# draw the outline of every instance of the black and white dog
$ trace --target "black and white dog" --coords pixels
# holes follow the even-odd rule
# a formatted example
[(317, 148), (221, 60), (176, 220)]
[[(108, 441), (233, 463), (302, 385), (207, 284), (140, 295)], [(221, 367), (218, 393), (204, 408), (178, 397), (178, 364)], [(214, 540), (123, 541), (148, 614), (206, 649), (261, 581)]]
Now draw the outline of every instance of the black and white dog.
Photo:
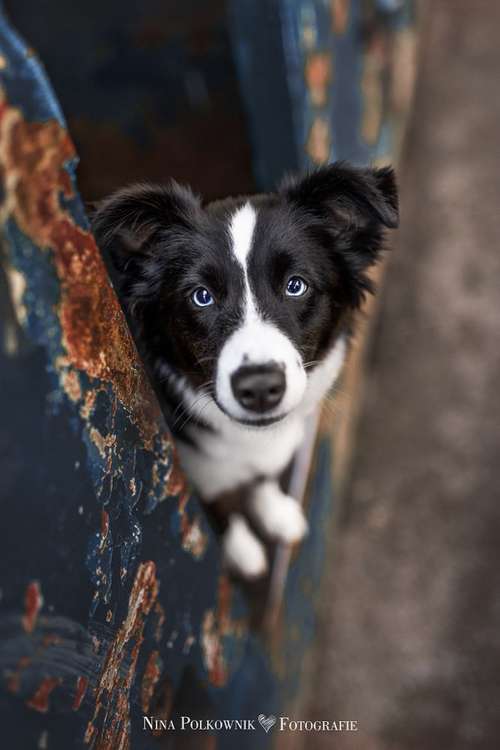
[[(139, 185), (119, 190), (100, 205), (92, 225), (98, 245), (109, 259), (141, 353), (150, 370), (176, 438), (181, 461), (202, 498), (208, 503), (237, 488), (249, 488), (247, 512), (266, 536), (289, 543), (300, 541), (308, 527), (299, 504), (280, 489), (278, 479), (302, 441), (305, 418), (315, 409), (337, 379), (346, 354), (353, 313), (372, 287), (365, 273), (382, 251), (383, 228), (398, 226), (398, 197), (392, 169), (354, 168), (341, 162), (319, 169), (301, 179), (288, 179), (275, 194), (232, 198), (205, 205), (189, 190), (171, 182), (165, 186)], [(267, 567), (265, 548), (242, 513), (231, 514), (222, 542), (226, 562), (244, 577), (258, 577)]]

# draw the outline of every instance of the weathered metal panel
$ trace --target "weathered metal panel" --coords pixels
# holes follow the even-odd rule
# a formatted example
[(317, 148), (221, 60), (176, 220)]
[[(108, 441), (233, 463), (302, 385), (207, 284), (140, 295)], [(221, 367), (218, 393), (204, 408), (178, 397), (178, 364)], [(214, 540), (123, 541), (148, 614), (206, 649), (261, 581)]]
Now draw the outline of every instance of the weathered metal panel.
[[(315, 597), (328, 541), (323, 537), (333, 502), (330, 421), (322, 420), (307, 496), (312, 534), (290, 560), (287, 551), (279, 550), (272, 588), (274, 636), (267, 642), (251, 630), (248, 598), (220, 572), (216, 537), (177, 468), (174, 448), (138, 359), (123, 317), (88, 226), (75, 182), (76, 156), (64, 119), (36, 55), (13, 32), (3, 13), (0, 17), (0, 134), (2, 267), (0, 305), (3, 345), (0, 349), (0, 498), (3, 502), (0, 620), (0, 693), (3, 739), (8, 748), (150, 748), (168, 745), (168, 733), (157, 739), (142, 730), (142, 712), (164, 717), (183, 712), (195, 718), (249, 718), (280, 711), (299, 688), (303, 653), (314, 634)], [(252, 128), (256, 177), (263, 188), (286, 171), (336, 157), (364, 161), (389, 155), (397, 136), (396, 115), (404, 111), (395, 76), (389, 75), (394, 49), (408, 37), (409, 3), (362, 3), (358, 0), (288, 0), (255, 2), (231, 0), (231, 26), (244, 97)], [(195, 738), (196, 747), (262, 748), (273, 739), (257, 726), (256, 732), (204, 734)], [(148, 48), (147, 60), (128, 60), (142, 69), (140, 90), (150, 67), (170, 65), (172, 37), (165, 28), (169, 16), (158, 12), (158, 57)], [(105, 28), (128, 41), (111, 47), (126, 54), (134, 23), (120, 36), (127, 17), (110, 2)], [(120, 161), (142, 150), (135, 138), (117, 145)], [(96, 118), (102, 106), (108, 123), (114, 118), (111, 101), (95, 101)], [(79, 17), (88, 49), (96, 23)], [(116, 111), (118, 126), (106, 144), (109, 149), (123, 125), (123, 113)], [(229, 191), (224, 174), (219, 172), (216, 193)], [(85, 10), (98, 15), (104, 8), (86, 0)], [(261, 37), (263, 12), (274, 25)], [(183, 23), (197, 9), (189, 3), (184, 9)], [(159, 6), (146, 3), (150, 21)], [(72, 100), (73, 118), (79, 105), (77, 90)], [(92, 81), (81, 96), (92, 100)], [(161, 168), (169, 174), (167, 149)], [(189, 738), (184, 734), (175, 739), (176, 748)]]
[[(75, 152), (64, 121), (38, 60), (0, 15), (0, 159), (2, 182), (3, 345), (1, 355), (1, 497), (3, 509), (0, 674), (2, 693), (2, 743), (11, 748), (129, 747), (157, 746), (152, 735), (142, 731), (142, 712), (158, 715), (183, 706), (199, 683), (197, 704), (191, 711), (236, 716), (256, 699), (255, 686), (270, 680), (266, 659), (256, 641), (249, 638), (243, 601), (219, 570), (217, 545), (197, 501), (191, 496), (176, 463), (175, 452), (127, 330), (126, 324), (87, 224), (75, 184)], [(226, 687), (237, 671), (240, 675), (238, 690)]]

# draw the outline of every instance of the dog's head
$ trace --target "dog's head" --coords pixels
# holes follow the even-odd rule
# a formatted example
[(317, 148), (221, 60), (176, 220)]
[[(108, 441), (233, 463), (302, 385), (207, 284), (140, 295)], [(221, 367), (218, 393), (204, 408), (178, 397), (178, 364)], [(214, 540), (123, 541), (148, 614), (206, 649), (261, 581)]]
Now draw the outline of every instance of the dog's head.
[(204, 206), (194, 194), (172, 182), (166, 186), (140, 185), (121, 190), (102, 203), (92, 223), (98, 245), (111, 260), (123, 301), (135, 324), (139, 347), (156, 373), (167, 373), (195, 394), (209, 392), (219, 410), (238, 422), (262, 426), (278, 421), (305, 401), (311, 379), (328, 380), (328, 374), (317, 375), (330, 361), (349, 312), (358, 307), (371, 286), (365, 271), (378, 260), (384, 227), (398, 226), (397, 190), (392, 169), (358, 169), (339, 163), (318, 170), (301, 179), (287, 180), (277, 193), (248, 198), (229, 199)]

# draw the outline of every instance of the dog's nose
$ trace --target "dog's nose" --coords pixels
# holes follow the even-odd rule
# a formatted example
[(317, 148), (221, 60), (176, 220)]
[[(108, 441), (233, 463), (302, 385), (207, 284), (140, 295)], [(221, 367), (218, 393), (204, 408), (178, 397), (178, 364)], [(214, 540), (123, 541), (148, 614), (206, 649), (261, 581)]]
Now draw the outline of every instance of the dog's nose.
[(249, 411), (263, 413), (272, 409), (278, 405), (282, 399), (285, 391), (286, 381), (284, 372), (276, 364), (264, 364), (266, 365), (243, 366), (233, 373), (231, 380), (231, 384), (234, 395), (239, 404)]

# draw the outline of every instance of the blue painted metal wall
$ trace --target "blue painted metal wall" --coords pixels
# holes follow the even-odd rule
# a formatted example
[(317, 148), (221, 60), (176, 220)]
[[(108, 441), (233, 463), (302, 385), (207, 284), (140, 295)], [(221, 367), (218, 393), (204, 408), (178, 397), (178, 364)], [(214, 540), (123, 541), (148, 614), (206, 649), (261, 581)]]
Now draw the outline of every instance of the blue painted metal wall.
[[(0, 677), (2, 744), (10, 748), (122, 748), (187, 747), (192, 736), (143, 732), (142, 714), (166, 718), (183, 712), (195, 718), (249, 718), (280, 711), (300, 687), (301, 657), (314, 633), (314, 595), (323, 560), (325, 522), (331, 512), (330, 440), (324, 432), (317, 448), (308, 499), (312, 533), (293, 559), (276, 632), (271, 642), (251, 628), (252, 598), (221, 573), (216, 536), (176, 465), (175, 450), (141, 366), (88, 225), (75, 179), (76, 155), (65, 120), (38, 58), (13, 30), (2, 11), (0, 18), (0, 176), (1, 180), (0, 371), (0, 494), (3, 510), (0, 587)], [(248, 115), (248, 127), (242, 120), (228, 155), (248, 158), (246, 126), (251, 137), (257, 183), (265, 187), (285, 171), (339, 156), (361, 161), (390, 153), (392, 140), (388, 48), (409, 20), (406, 5), (395, 13), (353, 0), (263, 3), (260, 12), (269, 14), (269, 27), (248, 0), (232, 0), (229, 19), (243, 103)], [(139, 118), (146, 100), (155, 113), (191, 58), (175, 47), (158, 4), (148, 2), (133, 21), (109, 2), (102, 27), (94, 20), (103, 9), (86, 1), (87, 19), (75, 10), (74, 27), (83, 29), (87, 48), (71, 47), (55, 15), (55, 4), (43, 3), (61, 57), (51, 63), (70, 117), (75, 123), (93, 110), (97, 119), (116, 120), (114, 132), (121, 161), (141, 147), (169, 175), (170, 153), (161, 137), (151, 145)], [(99, 59), (99, 45), (88, 46), (96, 28), (111, 34), (113, 49), (123, 52), (85, 86), (77, 60)], [(160, 35), (145, 59), (129, 54), (128, 38), (141, 19), (155, 14)], [(195, 737), (195, 747), (234, 748), (235, 735), (205, 732)], [(225, 46), (220, 67), (206, 90), (221, 93), (234, 84), (220, 72), (234, 65)], [(256, 731), (237, 734), (241, 748), (262, 748), (273, 739), (258, 726)], [(178, 12), (184, 28), (211, 9), (194, 2)], [(99, 156), (91, 153), (92, 127), (82, 149), (89, 155), (86, 169), (99, 170)], [(207, 193), (225, 193), (225, 172), (217, 172)], [(123, 72), (133, 82), (129, 100), (115, 84)], [(235, 168), (241, 189), (253, 182), (246, 168)], [(163, 109), (175, 128), (176, 98)], [(20, 2), (15, 13), (19, 24), (29, 6)], [(211, 163), (224, 157), (224, 136), (221, 141)], [(176, 177), (196, 170), (185, 161)], [(122, 178), (122, 165), (111, 174), (109, 183)], [(204, 71), (208, 63), (201, 55), (195, 66)], [(204, 119), (200, 114), (198, 139), (203, 140)], [(151, 65), (160, 78), (148, 78)]]

